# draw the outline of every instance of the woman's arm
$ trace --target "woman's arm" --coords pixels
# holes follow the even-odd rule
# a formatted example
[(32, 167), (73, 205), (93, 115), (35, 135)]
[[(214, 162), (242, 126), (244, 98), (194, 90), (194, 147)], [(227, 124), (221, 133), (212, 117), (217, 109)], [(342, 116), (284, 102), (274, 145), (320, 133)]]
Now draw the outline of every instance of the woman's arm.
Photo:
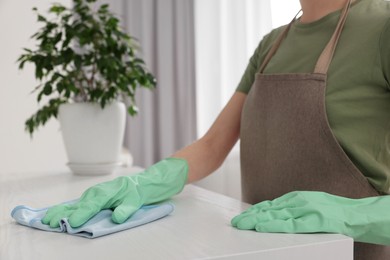
[(235, 93), (207, 133), (202, 138), (173, 155), (174, 158), (168, 158), (157, 163), (139, 174), (128, 176), (121, 176), (111, 181), (100, 183), (87, 189), (82, 195), (79, 201), (74, 204), (60, 204), (49, 209), (42, 221), (43, 224), (49, 224), (54, 228), (58, 227), (62, 218), (67, 217), (70, 225), (73, 227), (79, 227), (103, 209), (114, 209), (112, 216), (112, 220), (116, 223), (123, 223), (136, 211), (143, 205), (155, 203), (169, 198), (182, 190), (186, 182), (190, 182), (201, 179), (209, 174), (219, 167), (239, 137), (240, 119), (242, 108), (246, 95), (241, 93)]
[(239, 138), (241, 114), (242, 109), (246, 96), (246, 94), (236, 91), (206, 134), (201, 138), (195, 142), (172, 155), (172, 157), (185, 159), (189, 166), (188, 179), (188, 183), (199, 180), (207, 176), (217, 169), (222, 163), (232, 148)]

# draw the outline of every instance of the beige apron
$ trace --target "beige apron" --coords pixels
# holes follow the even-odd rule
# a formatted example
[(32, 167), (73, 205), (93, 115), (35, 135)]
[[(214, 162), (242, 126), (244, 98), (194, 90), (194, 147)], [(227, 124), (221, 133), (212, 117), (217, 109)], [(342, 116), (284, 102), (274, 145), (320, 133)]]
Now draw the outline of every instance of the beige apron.
[[(256, 76), (255, 82), (247, 96), (243, 109), (240, 134), (241, 144), (241, 171), (243, 197), (244, 201), (253, 204), (266, 200), (271, 200), (289, 192), (299, 190), (322, 191), (349, 198), (359, 198), (379, 195), (363, 175), (350, 160), (337, 141), (332, 132), (327, 119), (325, 104), (325, 96), (327, 72), (330, 63), (350, 7), (350, 0), (341, 13), (339, 22), (333, 35), (317, 62), (314, 73), (300, 74), (262, 74), (266, 66), (282, 42), (293, 22), (286, 29), (279, 37), (269, 52)], [(375, 260), (380, 259), (390, 259), (390, 247), (359, 243), (355, 243), (355, 259)]]

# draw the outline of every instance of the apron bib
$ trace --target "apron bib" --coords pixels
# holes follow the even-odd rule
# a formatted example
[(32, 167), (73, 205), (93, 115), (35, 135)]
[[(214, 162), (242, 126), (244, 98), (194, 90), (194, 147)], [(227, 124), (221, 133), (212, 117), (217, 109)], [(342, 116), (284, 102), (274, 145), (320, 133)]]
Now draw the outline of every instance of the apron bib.
[[(255, 204), (265, 200), (271, 200), (293, 191), (321, 191), (340, 196), (351, 198), (361, 198), (379, 195), (345, 153), (333, 134), (327, 119), (325, 104), (326, 84), (327, 72), (347, 16), (351, 4), (350, 0), (342, 11), (338, 24), (332, 37), (320, 56), (313, 73), (287, 74), (263, 74), (264, 69), (277, 50), (295, 20), (290, 23), (275, 42), (262, 64), (244, 104), (242, 115), (240, 134), (242, 194), (245, 202)], [(363, 243), (355, 243), (354, 255), (356, 259), (374, 260), (378, 259), (390, 259), (390, 247)]]

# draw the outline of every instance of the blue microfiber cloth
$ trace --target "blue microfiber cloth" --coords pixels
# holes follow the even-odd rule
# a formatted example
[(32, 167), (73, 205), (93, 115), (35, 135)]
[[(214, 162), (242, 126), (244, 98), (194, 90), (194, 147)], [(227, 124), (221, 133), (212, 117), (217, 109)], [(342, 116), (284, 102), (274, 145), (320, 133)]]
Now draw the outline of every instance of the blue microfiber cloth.
[[(41, 220), (45, 215), (47, 208), (36, 209), (22, 205), (16, 207), (12, 210), (11, 215), (19, 224), (46, 231), (67, 233), (73, 235), (89, 238), (95, 238), (106, 235), (125, 230), (135, 227), (140, 226), (164, 217), (171, 213), (174, 209), (174, 205), (170, 203), (163, 203), (165, 204), (143, 206), (137, 211), (125, 222), (121, 224), (116, 224), (111, 220), (112, 210), (108, 209), (101, 211), (82, 226), (77, 228), (72, 228), (69, 224), (67, 219), (65, 218), (60, 221), (60, 227), (56, 228), (52, 228), (48, 225), (42, 224)], [(76, 201), (66, 202), (69, 203), (73, 203)]]

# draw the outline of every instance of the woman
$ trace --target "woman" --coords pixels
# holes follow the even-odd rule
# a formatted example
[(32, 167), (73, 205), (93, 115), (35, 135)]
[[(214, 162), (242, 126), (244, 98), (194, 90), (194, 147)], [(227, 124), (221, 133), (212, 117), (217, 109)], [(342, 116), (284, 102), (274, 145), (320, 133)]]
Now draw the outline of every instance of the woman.
[(390, 196), (386, 196), (390, 191), (390, 3), (382, 0), (358, 0), (353, 2), (348, 0), (301, 0), (302, 16), (288, 25), (274, 30), (263, 39), (252, 58), (237, 90), (205, 136), (189, 146), (135, 176), (123, 177), (89, 188), (82, 196), (80, 202), (74, 205), (62, 205), (51, 208), (42, 222), (57, 227), (60, 218), (68, 216), (71, 226), (80, 226), (103, 208), (115, 208), (112, 219), (120, 224), (142, 205), (157, 202), (180, 192), (184, 185), (207, 176), (219, 167), (240, 136), (241, 142), (241, 154), (243, 199), (254, 205), (232, 220), (232, 225), (240, 229), (254, 229), (261, 232), (277, 232), (300, 233), (326, 232), (347, 234), (362, 243), (355, 244), (355, 259), (390, 259), (390, 242)]

